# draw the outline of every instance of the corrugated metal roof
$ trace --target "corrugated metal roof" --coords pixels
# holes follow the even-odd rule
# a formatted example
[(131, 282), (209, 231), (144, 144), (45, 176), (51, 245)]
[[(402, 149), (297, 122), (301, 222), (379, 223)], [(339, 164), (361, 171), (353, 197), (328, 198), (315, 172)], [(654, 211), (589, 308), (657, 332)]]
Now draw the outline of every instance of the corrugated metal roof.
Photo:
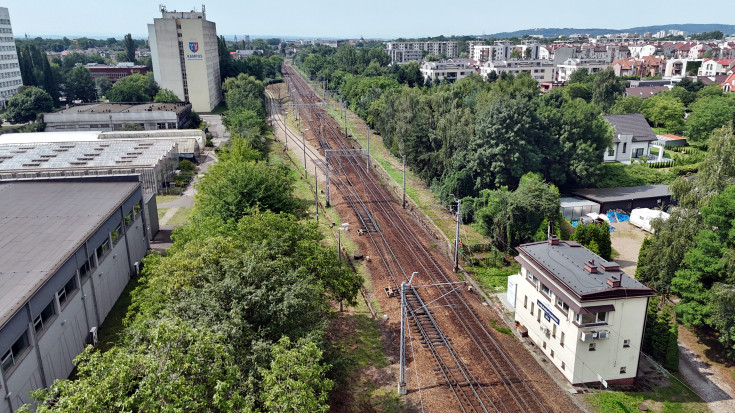
[(0, 184), (0, 326), (4, 324), (55, 272), (114, 211), (141, 184), (132, 182), (13, 182)]
[(636, 199), (660, 197), (667, 197), (671, 196), (668, 185), (643, 185), (645, 186), (606, 188), (591, 188), (579, 189), (572, 192), (575, 195), (601, 203), (617, 201), (626, 201), (632, 199)]

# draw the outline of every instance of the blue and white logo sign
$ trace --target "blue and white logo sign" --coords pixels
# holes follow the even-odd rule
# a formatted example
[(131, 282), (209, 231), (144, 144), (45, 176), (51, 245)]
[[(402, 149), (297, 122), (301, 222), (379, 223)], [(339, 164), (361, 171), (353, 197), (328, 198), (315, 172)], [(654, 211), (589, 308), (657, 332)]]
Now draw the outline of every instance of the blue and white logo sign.
[(190, 40), (188, 43), (188, 47), (190, 52), (192, 53), (186, 53), (186, 58), (189, 60), (203, 60), (203, 54), (197, 53), (200, 49), (200, 42), (195, 40)]

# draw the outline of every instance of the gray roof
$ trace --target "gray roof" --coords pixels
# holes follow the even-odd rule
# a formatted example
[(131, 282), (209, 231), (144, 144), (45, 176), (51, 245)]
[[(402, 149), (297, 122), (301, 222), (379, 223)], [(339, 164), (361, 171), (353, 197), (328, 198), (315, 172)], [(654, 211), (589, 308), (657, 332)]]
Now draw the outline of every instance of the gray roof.
[(589, 200), (581, 198), (571, 197), (560, 197), (560, 203), (562, 208), (568, 207), (583, 206), (593, 206), (598, 205), (596, 202)]
[(670, 89), (666, 86), (642, 86), (638, 87), (632, 87), (626, 88), (626, 96), (635, 96), (644, 98), (644, 99)]
[(662, 197), (670, 197), (670, 194), (668, 185), (643, 185), (645, 186), (606, 188), (592, 188), (578, 189), (572, 192), (573, 195), (579, 196), (599, 203), (619, 201), (625, 201), (633, 199), (653, 198)]
[(156, 103), (152, 102), (140, 103), (116, 103), (105, 102), (99, 103), (84, 104), (70, 107), (53, 113), (69, 114), (84, 113), (120, 113), (164, 111), (171, 111), (177, 114), (191, 108), (191, 104), (182, 102), (176, 103)]
[[(638, 296), (651, 294), (652, 290), (620, 270), (610, 271), (604, 271), (600, 265), (607, 267), (618, 266), (615, 262), (606, 261), (586, 248), (574, 242), (560, 241), (558, 245), (552, 245), (546, 241), (521, 245), (517, 248), (521, 259), (530, 258), (534, 265), (538, 266), (545, 271), (545, 275), (550, 276), (567, 290), (582, 298), (586, 295), (594, 295), (600, 298), (622, 298), (626, 296)], [(596, 273), (590, 273), (585, 268), (585, 263), (593, 259), (598, 268)], [(606, 281), (613, 276), (619, 277), (621, 283), (619, 287), (611, 287)]]
[[(634, 114), (612, 115), (604, 115), (603, 118), (609, 122), (615, 129), (617, 135), (633, 135), (633, 142), (648, 141), (653, 141), (657, 140), (656, 135), (649, 125), (643, 115), (639, 113)], [(616, 135), (615, 140), (615, 142), (619, 141)]]
[(15, 182), (0, 184), (0, 262), (0, 325), (4, 324), (57, 270), (83, 243), (136, 189), (140, 184), (136, 182), (106, 182), (102, 183), (82, 182)]

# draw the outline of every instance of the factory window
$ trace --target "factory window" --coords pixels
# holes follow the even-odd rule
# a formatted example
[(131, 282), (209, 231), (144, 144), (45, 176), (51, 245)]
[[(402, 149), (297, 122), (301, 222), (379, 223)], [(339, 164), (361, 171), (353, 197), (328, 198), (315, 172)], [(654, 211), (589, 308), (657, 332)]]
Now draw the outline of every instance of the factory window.
[(59, 305), (63, 307), (64, 305), (75, 291), (77, 287), (76, 284), (76, 280), (73, 276), (62, 289), (57, 292), (57, 294), (59, 301)]
[(80, 278), (84, 279), (91, 274), (93, 267), (93, 263), (91, 259), (87, 259), (79, 268), (79, 272)]
[(9, 374), (14, 366), (21, 361), (21, 358), (29, 347), (29, 343), (27, 333), (25, 330), (22, 335), (16, 340), (9, 350), (5, 352), (0, 360), (3, 373)]
[(626, 372), (626, 367), (621, 367), (620, 370), (620, 374), (625, 374)]
[(112, 240), (113, 244), (116, 244), (122, 234), (122, 222), (120, 222), (112, 232), (111, 230), (110, 236)]
[(630, 346), (630, 339), (624, 339), (623, 346), (623, 348), (629, 348)]
[(109, 239), (105, 239), (105, 241), (100, 244), (97, 248), (96, 251), (96, 255), (99, 263), (102, 259), (105, 255), (110, 249), (110, 243)]
[(56, 313), (55, 305), (54, 300), (51, 300), (44, 310), (34, 319), (34, 329), (37, 334), (41, 332), (50, 324), (49, 321)]
[(596, 343), (590, 343), (589, 346), (589, 351), (596, 351)]

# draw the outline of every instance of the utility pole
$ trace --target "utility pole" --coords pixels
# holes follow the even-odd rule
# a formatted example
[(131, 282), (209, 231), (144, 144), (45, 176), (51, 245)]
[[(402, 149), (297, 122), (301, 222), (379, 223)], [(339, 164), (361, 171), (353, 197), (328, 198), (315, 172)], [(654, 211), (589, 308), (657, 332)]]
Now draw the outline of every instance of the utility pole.
[(454, 271), (457, 272), (458, 270), (458, 261), (460, 241), (459, 240), (460, 234), (461, 212), (461, 199), (457, 199), (457, 222), (456, 229), (455, 244), (454, 267)]
[(400, 375), (398, 387), (398, 395), (407, 395), (407, 388), (405, 378), (405, 326), (407, 314), (406, 313), (406, 293), (405, 295), (406, 282), (401, 282), (401, 306), (400, 310), (401, 314), (400, 329), (400, 352), (399, 356), (400, 360)]
[(302, 136), (303, 158), (304, 156), (304, 174), (306, 178), (307, 172), (307, 166), (305, 140), (305, 134), (307, 130), (308, 132), (308, 128), (303, 131)]
[(405, 208), (406, 204), (406, 155), (402, 155), (403, 167), (403, 193), (402, 208)]
[(405, 291), (407, 285), (410, 286), (414, 277), (419, 272), (413, 272), (411, 277), (408, 282), (402, 282), (400, 287), (401, 289), (401, 308), (400, 337), (400, 350), (399, 354), (400, 374), (398, 388), (399, 395), (407, 395), (407, 388), (405, 378), (405, 326), (407, 315), (406, 307), (407, 307)]
[(319, 213), (318, 192), (318, 182), (317, 167), (315, 164), (315, 200), (316, 216), (316, 220), (317, 224), (319, 220)]
[(347, 129), (347, 111), (346, 106), (343, 101), (344, 116), (345, 134), (345, 140), (347, 140), (347, 134), (348, 136)]
[(367, 158), (366, 162), (367, 170), (369, 173), (370, 159), (370, 128), (368, 124), (367, 129)]
[(325, 149), (326, 170), (326, 206), (330, 208), (330, 204), (329, 183), (329, 151)]

